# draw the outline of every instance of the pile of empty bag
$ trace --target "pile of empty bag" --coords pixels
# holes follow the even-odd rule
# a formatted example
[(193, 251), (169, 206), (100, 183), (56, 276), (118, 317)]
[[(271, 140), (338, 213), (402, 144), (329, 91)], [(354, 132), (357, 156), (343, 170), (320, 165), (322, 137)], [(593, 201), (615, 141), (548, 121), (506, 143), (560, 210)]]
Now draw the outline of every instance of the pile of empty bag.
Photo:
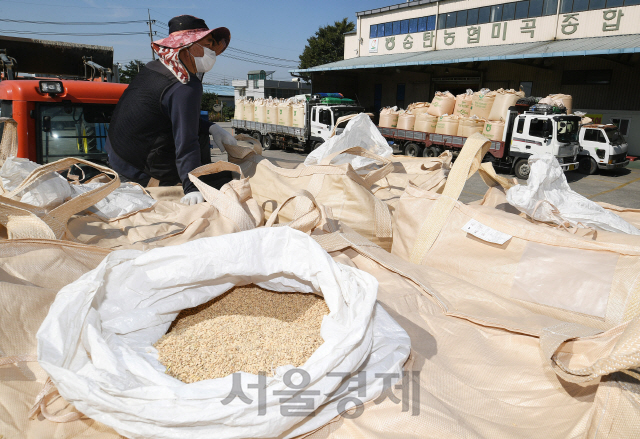
[[(405, 438), (410, 437), (633, 438), (640, 426), (640, 211), (591, 202), (571, 190), (553, 156), (531, 157), (531, 177), (525, 186), (497, 174), (490, 162), (482, 162), (490, 147), (484, 124), (520, 96), (513, 91), (483, 91), (460, 94), (438, 93), (431, 103), (416, 103), (405, 111), (383, 109), (385, 124), (457, 133), (463, 126), (468, 138), (455, 162), (450, 153), (428, 158), (396, 156), (367, 114), (352, 115), (342, 133), (333, 135), (295, 168), (284, 168), (264, 157), (258, 141), (237, 135), (238, 145), (225, 145), (229, 159), (195, 169), (188, 175), (206, 201), (190, 206), (179, 203), (181, 187), (146, 188), (125, 182), (110, 168), (72, 157), (42, 166), (13, 156), (0, 163), (0, 364), (0, 437), (131, 438)], [(466, 204), (458, 201), (466, 181), (477, 172), (488, 188), (482, 200)], [(219, 189), (207, 185), (205, 176), (230, 170), (235, 178)], [(252, 101), (251, 115), (265, 121), (271, 101)]]

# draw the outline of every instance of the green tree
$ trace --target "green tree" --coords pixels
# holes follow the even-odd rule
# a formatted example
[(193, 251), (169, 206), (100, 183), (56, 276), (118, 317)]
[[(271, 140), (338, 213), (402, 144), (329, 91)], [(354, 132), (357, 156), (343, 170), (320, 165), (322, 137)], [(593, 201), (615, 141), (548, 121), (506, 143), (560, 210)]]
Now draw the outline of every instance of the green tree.
[[(344, 58), (344, 34), (355, 30), (355, 24), (346, 17), (343, 20), (337, 21), (332, 25), (321, 27), (316, 31), (315, 35), (309, 38), (303, 52), (299, 57), (300, 61), (299, 68), (304, 69), (345, 59)], [(310, 75), (302, 75), (305, 80), (309, 81)]]
[(144, 67), (145, 64), (139, 60), (131, 60), (127, 65), (121, 66), (119, 70), (120, 74), (120, 82), (130, 84), (135, 77), (138, 73), (140, 69)]
[(218, 103), (218, 96), (216, 93), (210, 92), (203, 92), (201, 102), (201, 110), (204, 111), (212, 112), (213, 110), (213, 105), (217, 103)]

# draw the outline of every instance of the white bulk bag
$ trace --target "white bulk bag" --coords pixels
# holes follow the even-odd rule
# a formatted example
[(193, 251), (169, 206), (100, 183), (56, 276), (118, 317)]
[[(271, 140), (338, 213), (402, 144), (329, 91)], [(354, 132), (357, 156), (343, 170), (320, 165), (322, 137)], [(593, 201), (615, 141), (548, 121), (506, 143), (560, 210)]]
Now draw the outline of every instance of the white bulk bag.
[[(332, 154), (339, 152), (344, 151), (353, 147), (361, 147), (374, 154), (384, 157), (392, 156), (393, 150), (366, 113), (360, 113), (349, 121), (341, 134), (331, 137), (320, 146), (309, 154), (305, 160), (304, 165), (308, 166), (321, 164), (324, 158)], [(341, 154), (332, 160), (332, 164), (337, 165), (348, 163), (357, 171), (360, 169), (376, 164), (375, 160), (370, 158), (348, 154)]]
[(614, 213), (605, 209), (594, 202), (575, 192), (571, 189), (561, 168), (555, 157), (550, 154), (529, 156), (530, 172), (526, 186), (517, 185), (509, 189), (506, 195), (509, 203), (535, 220), (563, 225), (588, 227), (613, 232), (640, 235), (640, 230), (627, 222)]
[[(113, 428), (119, 433), (131, 438), (247, 438), (293, 437), (321, 427), (337, 415), (340, 401), (347, 397), (359, 398), (363, 402), (377, 397), (384, 391), (382, 374), (401, 374), (410, 350), (409, 336), (376, 302), (378, 283), (374, 277), (355, 268), (337, 263), (308, 235), (287, 227), (258, 229), (188, 242), (182, 245), (148, 251), (124, 250), (110, 253), (98, 267), (60, 290), (37, 334), (39, 364), (50, 376), (62, 396), (84, 414)], [(306, 388), (316, 410), (314, 417), (281, 416), (280, 409), (284, 401), (295, 405), (295, 398), (273, 392), (294, 390), (283, 383), (283, 376), (292, 366), (278, 367), (274, 377), (267, 377), (265, 415), (258, 415), (259, 402), (258, 375), (240, 373), (243, 393), (252, 401), (248, 404), (236, 397), (225, 406), (220, 402), (231, 394), (234, 376), (186, 384), (166, 374), (153, 345), (166, 331), (181, 310), (202, 304), (238, 285), (252, 284), (266, 289), (283, 292), (322, 293), (331, 313), (323, 318), (321, 332), (324, 342), (302, 367), (311, 378)], [(366, 371), (366, 384), (353, 380), (344, 385), (341, 377), (327, 377), (329, 372), (348, 373)], [(365, 389), (366, 397), (359, 395)]]
[[(16, 195), (21, 196), (20, 201), (26, 204), (40, 207), (53, 208), (60, 205), (71, 196), (73, 192), (67, 180), (57, 173), (52, 173), (44, 177), (36, 184)], [(16, 188), (35, 170), (42, 166), (25, 158), (8, 157), (0, 169), (0, 189), (3, 188), (5, 192), (10, 192)]]
[[(133, 183), (127, 182), (122, 184), (118, 188), (87, 210), (103, 218), (109, 219), (113, 219), (146, 209), (151, 207), (157, 202), (149, 195), (148, 195), (140, 185)], [(70, 185), (74, 193), (72, 197), (85, 193), (104, 185), (106, 183), (92, 182), (90, 183)]]

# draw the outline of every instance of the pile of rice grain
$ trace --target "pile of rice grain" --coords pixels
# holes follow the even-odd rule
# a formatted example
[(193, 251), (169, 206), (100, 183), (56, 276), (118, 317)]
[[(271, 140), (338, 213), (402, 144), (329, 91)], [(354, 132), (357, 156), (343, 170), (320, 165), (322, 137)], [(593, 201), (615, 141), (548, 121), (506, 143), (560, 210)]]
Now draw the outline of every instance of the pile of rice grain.
[(256, 374), (263, 372), (272, 377), (276, 367), (286, 365), (302, 366), (323, 342), (320, 332), (323, 317), (330, 312), (323, 299), (313, 294), (272, 292), (252, 285), (243, 287), (236, 287), (223, 295), (197, 307), (183, 310), (174, 321), (167, 334), (156, 342), (160, 362), (167, 367), (167, 373), (186, 383), (223, 377), (240, 371)]

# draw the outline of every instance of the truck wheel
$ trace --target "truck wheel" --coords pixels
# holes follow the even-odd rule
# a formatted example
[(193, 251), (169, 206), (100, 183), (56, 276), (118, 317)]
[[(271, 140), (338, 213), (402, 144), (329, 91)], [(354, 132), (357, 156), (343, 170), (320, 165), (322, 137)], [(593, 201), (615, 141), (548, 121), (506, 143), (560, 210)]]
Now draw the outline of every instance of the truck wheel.
[(591, 175), (595, 174), (598, 170), (598, 166), (595, 160), (591, 157), (585, 157), (580, 159), (578, 171), (586, 175)]
[(258, 142), (262, 143), (262, 137), (261, 133), (256, 131), (252, 133), (252, 137), (258, 141)]
[(420, 146), (414, 143), (408, 143), (405, 147), (405, 155), (411, 157), (419, 157), (420, 155)]
[(520, 179), (527, 180), (529, 176), (530, 172), (530, 166), (527, 159), (520, 159), (516, 164), (514, 170), (516, 177)]
[(433, 146), (424, 149), (423, 153), (423, 157), (438, 157), (441, 153), (441, 152), (440, 148)]
[(267, 135), (264, 136), (262, 140), (262, 146), (263, 150), (268, 150), (273, 149), (274, 143), (274, 142), (271, 136), (267, 134)]

